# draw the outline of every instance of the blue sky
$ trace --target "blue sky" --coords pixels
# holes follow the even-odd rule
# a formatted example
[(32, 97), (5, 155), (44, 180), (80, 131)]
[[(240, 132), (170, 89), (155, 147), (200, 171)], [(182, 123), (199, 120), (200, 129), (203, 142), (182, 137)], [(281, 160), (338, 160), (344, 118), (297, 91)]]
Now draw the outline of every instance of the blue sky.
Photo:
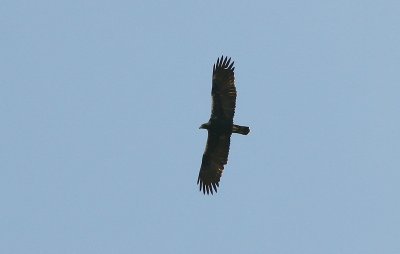
[[(400, 156), (400, 73), (400, 15), (400, 3), (396, 1), (155, 1), (44, 1), (3, 0), (0, 9), (0, 112), (2, 119), (0, 127), (0, 253), (260, 253), (391, 254), (400, 253)], [(205, 196), (199, 192), (196, 182), (207, 135), (199, 126), (210, 117), (211, 66), (222, 53), (235, 61), (238, 96), (235, 123), (250, 126), (252, 131), (248, 136), (233, 135), (230, 156), (217, 195)]]

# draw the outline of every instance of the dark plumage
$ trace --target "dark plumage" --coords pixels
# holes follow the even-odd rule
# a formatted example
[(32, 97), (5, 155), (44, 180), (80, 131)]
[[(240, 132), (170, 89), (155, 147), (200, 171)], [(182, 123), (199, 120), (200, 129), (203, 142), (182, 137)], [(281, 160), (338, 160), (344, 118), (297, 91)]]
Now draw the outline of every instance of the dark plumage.
[(238, 133), (246, 136), (250, 131), (249, 127), (236, 125), (232, 124), (235, 111), (236, 99), (237, 95), (235, 85), (233, 61), (229, 58), (221, 56), (213, 66), (212, 87), (211, 96), (212, 94), (212, 110), (210, 120), (206, 123), (201, 125), (200, 128), (208, 130), (208, 135), (207, 144), (203, 155), (202, 162), (197, 183), (200, 185), (200, 191), (207, 194), (216, 192), (224, 167), (227, 163), (230, 144), (230, 138), (232, 133)]

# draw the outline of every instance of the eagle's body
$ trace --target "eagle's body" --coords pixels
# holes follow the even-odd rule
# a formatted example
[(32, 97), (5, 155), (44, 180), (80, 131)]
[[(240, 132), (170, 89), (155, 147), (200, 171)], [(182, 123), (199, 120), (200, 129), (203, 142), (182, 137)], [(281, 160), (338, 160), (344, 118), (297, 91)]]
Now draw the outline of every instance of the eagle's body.
[(235, 111), (236, 101), (236, 92), (234, 76), (234, 62), (230, 63), (231, 59), (223, 56), (216, 61), (218, 62), (213, 66), (212, 89), (211, 93), (212, 97), (212, 110), (210, 119), (207, 123), (203, 124), (200, 128), (208, 130), (208, 136), (206, 148), (202, 159), (202, 163), (197, 183), (200, 184), (200, 190), (207, 194), (216, 192), (224, 167), (227, 163), (230, 144), (230, 138), (232, 133), (238, 133), (246, 136), (250, 131), (249, 127), (236, 125), (232, 124)]

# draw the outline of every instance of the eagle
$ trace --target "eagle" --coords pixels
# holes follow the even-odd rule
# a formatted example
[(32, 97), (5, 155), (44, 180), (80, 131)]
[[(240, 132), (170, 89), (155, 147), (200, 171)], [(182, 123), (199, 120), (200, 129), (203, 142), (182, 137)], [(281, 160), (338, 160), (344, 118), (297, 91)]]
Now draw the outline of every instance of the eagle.
[(234, 61), (231, 62), (231, 58), (221, 56), (213, 66), (212, 83), (212, 88), (211, 92), (212, 100), (212, 106), (211, 115), (209, 121), (201, 125), (199, 129), (205, 129), (209, 132), (206, 147), (203, 156), (197, 183), (203, 193), (212, 194), (217, 191), (222, 173), (226, 164), (227, 164), (230, 145), (230, 141), (232, 133), (236, 133), (246, 135), (250, 132), (250, 128), (246, 126), (234, 125), (233, 120), (235, 111), (237, 94), (235, 85), (234, 70)]

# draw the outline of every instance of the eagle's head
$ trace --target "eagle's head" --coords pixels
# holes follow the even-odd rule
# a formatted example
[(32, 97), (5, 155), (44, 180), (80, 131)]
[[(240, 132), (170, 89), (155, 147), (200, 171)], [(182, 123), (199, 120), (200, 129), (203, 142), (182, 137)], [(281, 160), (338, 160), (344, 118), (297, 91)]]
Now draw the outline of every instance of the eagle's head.
[(203, 124), (198, 128), (201, 129), (209, 129), (210, 124), (209, 123), (205, 123)]

